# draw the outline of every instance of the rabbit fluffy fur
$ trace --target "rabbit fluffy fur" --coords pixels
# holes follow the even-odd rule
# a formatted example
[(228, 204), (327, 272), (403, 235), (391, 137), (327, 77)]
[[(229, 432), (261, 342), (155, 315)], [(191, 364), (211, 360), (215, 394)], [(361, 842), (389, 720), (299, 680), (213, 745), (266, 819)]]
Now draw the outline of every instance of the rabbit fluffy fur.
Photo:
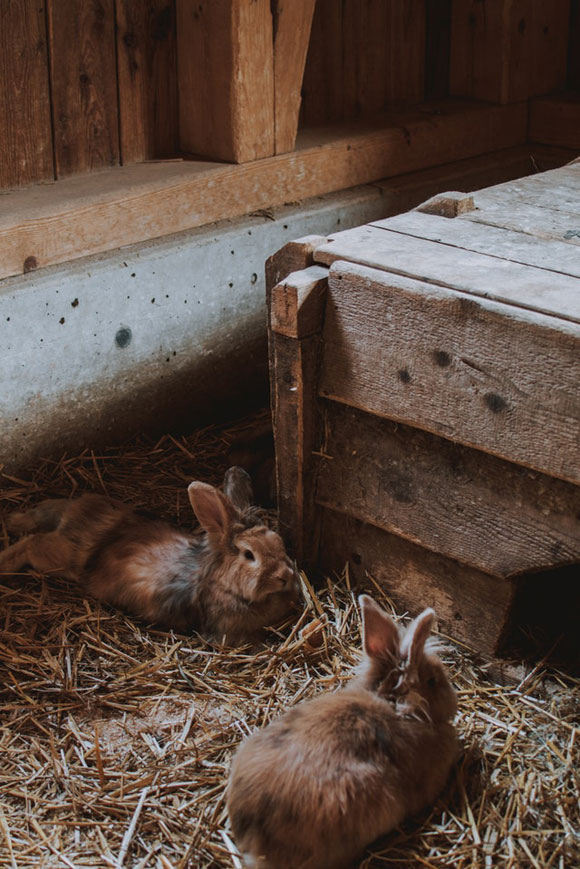
[(456, 696), (439, 658), (433, 653), (427, 640), (435, 612), (426, 609), (401, 635), (392, 619), (367, 595), (359, 597), (362, 612), (365, 660), (358, 673), (344, 689), (297, 705), (243, 743), (234, 759), (228, 789), (228, 809), (235, 838), (248, 866), (269, 869), (323, 869), (349, 866), (368, 844), (432, 802), (444, 786), (459, 749), (452, 721), (456, 711)]
[(11, 531), (29, 534), (0, 553), (0, 572), (15, 572), (27, 565), (38, 571), (80, 580), (87, 593), (150, 622), (155, 622), (179, 631), (196, 630), (207, 637), (234, 643), (255, 639), (264, 627), (284, 620), (299, 595), (296, 574), (279, 535), (264, 524), (262, 512), (251, 506), (251, 483), (245, 470), (230, 467), (224, 479), (224, 492), (202, 482), (192, 482), (188, 488), (189, 499), (202, 530), (196, 534), (174, 528), (166, 522), (144, 517), (127, 504), (96, 494), (86, 494), (74, 500), (46, 500), (28, 512), (11, 514), (6, 525)]

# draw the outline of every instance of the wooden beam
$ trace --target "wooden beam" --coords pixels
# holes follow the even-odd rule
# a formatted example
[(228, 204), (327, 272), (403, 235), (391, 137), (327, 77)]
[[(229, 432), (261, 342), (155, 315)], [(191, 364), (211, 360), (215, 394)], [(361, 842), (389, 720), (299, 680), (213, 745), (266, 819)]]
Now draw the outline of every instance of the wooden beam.
[(45, 11), (45, 3), (34, 0), (7, 0), (2, 5), (1, 15), (0, 64), (0, 127), (2, 140), (0, 154), (0, 188), (14, 187), (54, 178)]
[[(341, 260), (331, 267), (323, 341), (325, 349), (319, 385), (320, 395), (430, 432), (575, 483), (580, 483), (578, 360), (580, 352), (580, 324), (474, 295), (466, 286), (462, 293), (439, 286), (436, 274), (428, 283)], [(412, 255), (416, 271), (433, 272), (416, 250)], [(542, 272), (554, 284), (568, 279), (576, 288), (574, 295), (578, 300), (577, 280)], [(502, 283), (510, 283), (510, 264), (504, 263)], [(482, 257), (481, 271), (487, 274), (486, 258)], [(531, 273), (542, 270), (517, 266)], [(490, 292), (495, 284), (488, 273)], [(442, 254), (445, 246), (435, 245)]]
[(276, 0), (274, 23), (274, 104), (275, 154), (281, 154), (294, 149), (297, 134), (303, 76), (311, 29), (315, 0)]
[(150, 0), (146, 3), (136, 0), (116, 0), (117, 26), (117, 49), (121, 160), (124, 164), (162, 157), (173, 157), (177, 149), (177, 95), (176, 62), (175, 7), (173, 0)]
[[(65, 179), (57, 184), (21, 190), (0, 196), (0, 278), (23, 272), (24, 262), (32, 256), (40, 267), (166, 235), (265, 208), (453, 161), (516, 145), (525, 141), (527, 114), (525, 106), (506, 108), (454, 101), (434, 104), (432, 113), (420, 112), (391, 116), (377, 122), (300, 134), (296, 152), (238, 166), (219, 165), (197, 161), (133, 165), (83, 177)], [(470, 164), (462, 162), (448, 172), (433, 169), (426, 174), (387, 183), (392, 192), (392, 212), (412, 207), (442, 187), (455, 187), (470, 171)], [(528, 148), (510, 157), (510, 151), (477, 159), (473, 171), (474, 187), (522, 173), (530, 163)]]
[[(533, 142), (566, 147), (580, 150), (580, 96), (576, 94), (570, 94), (566, 96), (539, 98), (531, 101), (530, 106), (529, 139)], [(577, 51), (580, 55), (580, 45)]]
[(453, 0), (451, 30), (450, 93), (503, 103), (511, 103), (564, 87), (566, 82), (568, 29), (570, 0), (482, 0)]
[(53, 114), (55, 162), (57, 179), (76, 173), (85, 173), (119, 164), (119, 136), (115, 44), (115, 20), (113, 0), (102, 0), (98, 3), (91, 3), (84, 0), (48, 0), (51, 82)]
[(193, 3), (188, 0), (176, 0), (177, 24), (179, 117), (180, 150), (220, 160), (241, 163), (259, 159), (274, 154), (274, 85), (272, 20), (270, 0), (209, 0)]

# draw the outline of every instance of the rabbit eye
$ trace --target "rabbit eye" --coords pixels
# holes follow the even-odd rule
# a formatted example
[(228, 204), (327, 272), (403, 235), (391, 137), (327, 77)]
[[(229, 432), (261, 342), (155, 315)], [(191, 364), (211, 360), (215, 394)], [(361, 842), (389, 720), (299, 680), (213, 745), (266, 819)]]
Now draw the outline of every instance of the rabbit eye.
[(247, 560), (251, 561), (255, 560), (255, 557), (252, 551), (248, 549), (247, 548), (244, 552), (244, 556)]

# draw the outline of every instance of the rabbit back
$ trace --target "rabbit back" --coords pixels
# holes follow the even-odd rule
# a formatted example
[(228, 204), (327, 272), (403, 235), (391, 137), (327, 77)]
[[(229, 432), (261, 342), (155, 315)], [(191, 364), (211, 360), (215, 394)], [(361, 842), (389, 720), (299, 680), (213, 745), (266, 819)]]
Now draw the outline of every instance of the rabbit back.
[(396, 827), (406, 815), (417, 812), (434, 799), (444, 785), (457, 750), (455, 732), (450, 724), (433, 725), (426, 721), (407, 721), (397, 716), (391, 704), (365, 691), (347, 690), (324, 696), (298, 706), (249, 739), (240, 749), (233, 764), (228, 803), (233, 830), (241, 851), (255, 858), (266, 855), (263, 867), (308, 867), (314, 869), (347, 866), (367, 844)]

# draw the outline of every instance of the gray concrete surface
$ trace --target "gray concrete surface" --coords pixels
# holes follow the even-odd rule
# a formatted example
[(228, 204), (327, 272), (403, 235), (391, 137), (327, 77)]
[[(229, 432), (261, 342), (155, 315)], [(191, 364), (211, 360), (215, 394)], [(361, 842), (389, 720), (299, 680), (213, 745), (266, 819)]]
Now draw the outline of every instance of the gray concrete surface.
[[(480, 161), (463, 161), (451, 175), (448, 166), (440, 177), (432, 170), (381, 184), (370, 185), (257, 214), (12, 278), (0, 282), (0, 463), (8, 472), (24, 468), (41, 456), (55, 456), (67, 451), (75, 455), (85, 448), (116, 442), (145, 430), (151, 433), (188, 430), (214, 419), (231, 418), (267, 401), (267, 369), (264, 270), (265, 259), (289, 240), (313, 233), (327, 234), (407, 209), (442, 189), (473, 189), (484, 184), (482, 172), (490, 173)], [(499, 168), (496, 181), (515, 175)]]

